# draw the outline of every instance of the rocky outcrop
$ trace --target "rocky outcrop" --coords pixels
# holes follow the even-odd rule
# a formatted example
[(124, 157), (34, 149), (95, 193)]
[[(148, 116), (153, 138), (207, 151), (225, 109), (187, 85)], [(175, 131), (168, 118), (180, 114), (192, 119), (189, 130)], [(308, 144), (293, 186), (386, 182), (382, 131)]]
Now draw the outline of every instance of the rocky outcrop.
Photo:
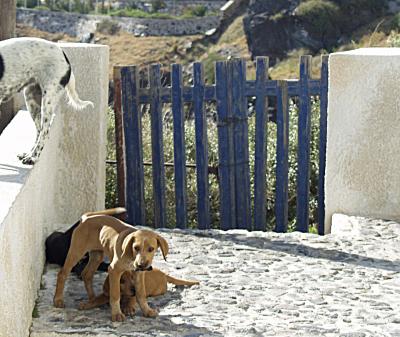
[(273, 65), (277, 59), (285, 57), (288, 52), (294, 49), (305, 48), (313, 52), (317, 52), (322, 49), (330, 50), (340, 42), (349, 38), (352, 32), (361, 26), (372, 21), (386, 12), (389, 8), (387, 0), (310, 0), (306, 2), (299, 0), (250, 0), (247, 14), (244, 19), (244, 26), (249, 48), (253, 57), (264, 55), (269, 56)]

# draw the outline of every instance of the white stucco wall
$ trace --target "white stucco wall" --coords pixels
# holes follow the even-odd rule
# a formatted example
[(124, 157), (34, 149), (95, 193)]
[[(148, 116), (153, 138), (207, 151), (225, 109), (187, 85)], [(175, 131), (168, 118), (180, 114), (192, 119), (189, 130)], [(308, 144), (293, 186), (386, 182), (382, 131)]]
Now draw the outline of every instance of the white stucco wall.
[(333, 213), (395, 220), (400, 222), (400, 48), (371, 48), (331, 54), (329, 61), (329, 86), (328, 127), (326, 180), (326, 210), (325, 227), (329, 233)]
[(35, 128), (28, 112), (20, 112), (2, 134), (0, 138), (0, 299), (0, 337), (24, 337), (29, 335), (33, 307), (39, 286), (44, 263), (44, 239), (61, 223), (74, 223), (84, 211), (104, 208), (105, 176), (106, 114), (108, 94), (108, 47), (76, 44), (61, 44), (70, 59), (77, 83), (77, 91), (82, 99), (92, 101), (96, 107), (77, 112), (68, 107), (64, 100), (60, 105), (50, 131), (50, 135), (39, 160), (33, 168), (21, 164), (15, 155), (30, 149), (35, 139)]

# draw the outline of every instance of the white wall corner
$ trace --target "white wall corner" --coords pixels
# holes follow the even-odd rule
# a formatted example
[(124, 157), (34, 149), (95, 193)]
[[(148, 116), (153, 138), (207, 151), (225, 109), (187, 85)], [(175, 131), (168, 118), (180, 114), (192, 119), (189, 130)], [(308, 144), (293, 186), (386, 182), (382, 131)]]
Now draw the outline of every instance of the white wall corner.
[(327, 156), (325, 180), (325, 205), (326, 209), (325, 228), (326, 232), (330, 232), (333, 214), (338, 213), (373, 218), (400, 220), (400, 176), (399, 172), (400, 154), (400, 96), (398, 92), (400, 85), (400, 48), (367, 48), (352, 51), (332, 54), (329, 59), (328, 127), (327, 136)]

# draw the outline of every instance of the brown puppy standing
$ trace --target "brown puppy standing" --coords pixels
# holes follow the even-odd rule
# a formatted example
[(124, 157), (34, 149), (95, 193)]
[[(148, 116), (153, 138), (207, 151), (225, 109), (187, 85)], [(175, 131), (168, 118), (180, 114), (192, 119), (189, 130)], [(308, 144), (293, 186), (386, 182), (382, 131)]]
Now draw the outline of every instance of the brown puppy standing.
[[(199, 284), (199, 281), (191, 281), (174, 278), (158, 269), (154, 268), (150, 271), (144, 271), (145, 289), (146, 297), (152, 297), (162, 295), (167, 292), (167, 284), (170, 283), (181, 286), (185, 285), (190, 286)], [(121, 278), (121, 303), (122, 311), (126, 314), (134, 315), (135, 311), (136, 299), (135, 295), (132, 291), (132, 285), (134, 285), (134, 272), (126, 271)], [(101, 294), (91, 301), (81, 303), (79, 307), (82, 310), (90, 309), (109, 303), (109, 277), (108, 275), (103, 284), (103, 293)]]
[[(125, 317), (120, 308), (120, 282), (121, 276), (126, 270), (143, 271), (151, 267), (152, 261), (157, 248), (161, 248), (164, 259), (168, 253), (168, 243), (162, 237), (150, 230), (138, 230), (118, 219), (104, 214), (110, 214), (110, 210), (86, 213), (81, 217), (81, 222), (73, 232), (71, 243), (65, 263), (58, 275), (54, 303), (55, 307), (64, 307), (63, 292), (66, 279), (74, 265), (83, 257), (85, 253), (89, 252), (89, 262), (81, 274), (90, 301), (95, 298), (92, 282), (94, 274), (106, 254), (111, 262), (109, 267), (110, 301), (112, 321), (123, 321)], [(157, 317), (157, 311), (149, 307), (146, 298), (143, 272), (136, 272), (134, 283), (136, 291), (136, 297), (145, 317)]]

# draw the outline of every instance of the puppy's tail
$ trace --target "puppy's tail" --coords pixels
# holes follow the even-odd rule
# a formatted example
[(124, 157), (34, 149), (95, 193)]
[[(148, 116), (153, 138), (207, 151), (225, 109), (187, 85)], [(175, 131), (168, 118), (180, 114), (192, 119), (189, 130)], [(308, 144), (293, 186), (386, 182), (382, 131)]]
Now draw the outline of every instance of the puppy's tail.
[(123, 207), (118, 207), (116, 208), (108, 209), (100, 211), (88, 212), (84, 213), (81, 218), (81, 221), (84, 221), (87, 217), (95, 215), (114, 215), (121, 214), (126, 212), (126, 209)]
[(166, 274), (166, 278), (168, 283), (171, 283), (175, 285), (182, 286), (188, 286), (197, 285), (200, 283), (197, 281), (193, 281), (178, 279), (173, 277)]
[(82, 101), (79, 97), (76, 91), (75, 84), (75, 78), (73, 72), (71, 72), (69, 81), (65, 87), (68, 99), (68, 103), (76, 110), (82, 110), (88, 106), (94, 107), (94, 104), (90, 101)]

